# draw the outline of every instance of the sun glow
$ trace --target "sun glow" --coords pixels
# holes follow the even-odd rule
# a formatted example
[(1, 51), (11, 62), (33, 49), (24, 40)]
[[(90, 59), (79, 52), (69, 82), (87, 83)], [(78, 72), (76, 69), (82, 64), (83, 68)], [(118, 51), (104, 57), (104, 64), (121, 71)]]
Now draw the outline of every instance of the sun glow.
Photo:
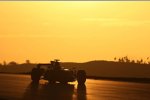
[(19, 62), (23, 62), (27, 59), (36, 62), (49, 62), (50, 59), (57, 58), (61, 59), (63, 61), (71, 61), (80, 62), (98, 59), (111, 60), (115, 57), (120, 57), (128, 55), (134, 58), (142, 57), (146, 57), (150, 55), (150, 48), (146, 45), (149, 44), (150, 20), (150, 2), (114, 2), (106, 1), (108, 2), (100, 1), (65, 1), (61, 1), (52, 2), (54, 1), (44, 2), (0, 2), (0, 14), (1, 12), (0, 20), (1, 24), (0, 37), (1, 53), (0, 51), (1, 62), (5, 60), (10, 61), (14, 60)]

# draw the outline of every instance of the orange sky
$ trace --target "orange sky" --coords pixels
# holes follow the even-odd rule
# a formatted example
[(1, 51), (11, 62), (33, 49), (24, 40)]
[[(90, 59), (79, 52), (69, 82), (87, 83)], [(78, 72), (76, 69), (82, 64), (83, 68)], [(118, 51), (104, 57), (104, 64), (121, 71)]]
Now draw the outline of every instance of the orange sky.
[(120, 2), (112, 1), (87, 2), (72, 2), (74, 1), (66, 2), (41, 2), (0, 2), (0, 43), (1, 47), (0, 52), (0, 62), (7, 61), (16, 61), (20, 63), (25, 62), (26, 59), (30, 59), (32, 63), (33, 62), (48, 62), (54, 58), (58, 58), (64, 61), (83, 62), (93, 60), (113, 60), (114, 57), (121, 57), (126, 55), (134, 59), (144, 58), (150, 56), (150, 17), (150, 2), (129, 2), (125, 1)]

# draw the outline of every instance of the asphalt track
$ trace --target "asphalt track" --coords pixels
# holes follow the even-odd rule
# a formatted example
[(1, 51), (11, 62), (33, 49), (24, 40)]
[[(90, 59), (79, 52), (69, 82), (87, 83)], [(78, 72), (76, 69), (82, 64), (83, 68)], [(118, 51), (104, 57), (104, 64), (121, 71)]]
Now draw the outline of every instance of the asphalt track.
[(29, 75), (23, 75), (5, 74), (0, 74), (0, 100), (150, 100), (150, 84), (148, 83), (142, 83), (126, 82), (99, 80), (97, 80), (87, 79), (86, 84), (81, 86), (76, 84), (78, 83), (77, 82), (73, 82), (66, 85), (58, 84), (60, 83), (54, 84), (48, 84), (48, 82), (44, 80), (41, 80), (39, 84), (35, 84), (31, 82), (30, 77)]

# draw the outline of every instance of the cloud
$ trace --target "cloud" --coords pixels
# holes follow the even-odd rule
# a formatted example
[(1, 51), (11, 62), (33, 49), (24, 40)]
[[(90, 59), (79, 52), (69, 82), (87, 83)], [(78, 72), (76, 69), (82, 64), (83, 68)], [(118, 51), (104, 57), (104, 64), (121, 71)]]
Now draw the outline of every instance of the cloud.
[(115, 18), (84, 18), (81, 20), (88, 21), (119, 21), (121, 19)]
[(134, 20), (128, 19), (114, 18), (83, 18), (82, 21), (96, 22), (99, 23), (104, 26), (138, 26), (148, 24), (150, 24), (150, 20)]
[(43, 35), (41, 34), (42, 35), (38, 34), (34, 35), (35, 34), (10, 34), (4, 35), (6, 34), (0, 34), (0, 38), (47, 38), (51, 36), (47, 35)]

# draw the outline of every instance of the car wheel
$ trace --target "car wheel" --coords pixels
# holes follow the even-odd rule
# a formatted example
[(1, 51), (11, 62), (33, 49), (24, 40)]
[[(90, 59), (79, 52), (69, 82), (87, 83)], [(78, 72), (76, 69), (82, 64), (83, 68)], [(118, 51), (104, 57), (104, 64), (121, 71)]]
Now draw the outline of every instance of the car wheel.
[(78, 84), (84, 84), (86, 81), (86, 72), (83, 70), (78, 70), (77, 75), (77, 80)]

